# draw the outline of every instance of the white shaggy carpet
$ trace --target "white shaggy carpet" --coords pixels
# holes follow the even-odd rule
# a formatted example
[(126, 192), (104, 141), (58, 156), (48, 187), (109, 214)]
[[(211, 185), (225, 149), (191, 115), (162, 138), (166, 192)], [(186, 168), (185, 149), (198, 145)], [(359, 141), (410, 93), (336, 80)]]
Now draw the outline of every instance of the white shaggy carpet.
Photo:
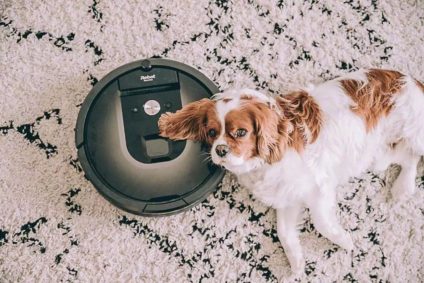
[(187, 212), (165, 218), (146, 218), (123, 212), (104, 200), (85, 178), (78, 161), (74, 143), (74, 127), (80, 106), (92, 86), (109, 71), (128, 62), (154, 56), (175, 59), (196, 67), (216, 82), (222, 89), (236, 85), (256, 87), (266, 92), (277, 93), (311, 82), (319, 82), (361, 67), (385, 67), (407, 72), (424, 82), (424, 2), (420, 0), (397, 1), (359, 0), (330, 1), (310, 0), (306, 1), (284, 0), (147, 1), (61, 0), (50, 1), (2, 0), (0, 4), (0, 282), (285, 282), (424, 282), (424, 166), (420, 163), (416, 194), (402, 205), (390, 202), (389, 187), (399, 168), (393, 167), (384, 173), (359, 176), (340, 188), (338, 214), (344, 227), (351, 232), (356, 246), (354, 253), (347, 253), (317, 234), (306, 213), (301, 228), (301, 238), (307, 263), (304, 274), (298, 278), (290, 277), (288, 262), (276, 237), (274, 212), (253, 199), (229, 174), (225, 177), (219, 189), (204, 202)]

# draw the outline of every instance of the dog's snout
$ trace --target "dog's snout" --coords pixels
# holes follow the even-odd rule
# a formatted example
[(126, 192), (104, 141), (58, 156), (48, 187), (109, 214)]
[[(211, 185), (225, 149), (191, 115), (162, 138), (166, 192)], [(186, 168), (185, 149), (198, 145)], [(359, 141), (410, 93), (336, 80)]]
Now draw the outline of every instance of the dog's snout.
[(220, 144), (222, 145), (217, 145), (215, 150), (218, 156), (221, 157), (225, 157), (228, 153), (230, 151), (228, 146), (226, 145)]

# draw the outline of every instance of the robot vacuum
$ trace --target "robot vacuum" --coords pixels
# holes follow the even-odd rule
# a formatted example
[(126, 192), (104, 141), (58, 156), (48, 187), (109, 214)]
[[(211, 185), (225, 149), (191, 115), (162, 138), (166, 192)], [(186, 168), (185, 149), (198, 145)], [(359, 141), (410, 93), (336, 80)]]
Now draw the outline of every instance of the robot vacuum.
[(78, 150), (78, 157), (86, 176), (103, 196), (113, 204), (126, 211), (136, 214), (149, 216), (174, 214), (189, 208), (205, 199), (217, 186), (224, 174), (223, 170), (206, 161), (201, 144), (188, 141), (172, 141), (159, 136), (158, 120), (162, 113), (178, 111), (185, 104), (211, 96), (219, 91), (216, 85), (196, 69), (175, 61), (154, 58), (137, 61), (117, 68), (100, 80), (93, 88), (83, 103), (78, 116), (76, 128), (76, 146)]

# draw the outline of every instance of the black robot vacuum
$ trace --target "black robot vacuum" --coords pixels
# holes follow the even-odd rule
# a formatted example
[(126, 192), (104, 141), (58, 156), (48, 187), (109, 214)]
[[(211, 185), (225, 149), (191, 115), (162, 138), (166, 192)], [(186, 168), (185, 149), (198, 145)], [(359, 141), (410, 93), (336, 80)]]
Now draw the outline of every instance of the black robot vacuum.
[(76, 128), (76, 146), (78, 150), (78, 157), (86, 176), (104, 197), (119, 208), (135, 214), (151, 216), (173, 214), (189, 208), (205, 199), (217, 186), (224, 174), (223, 170), (206, 161), (201, 144), (188, 141), (172, 141), (159, 136), (158, 120), (162, 113), (178, 111), (185, 104), (211, 96), (219, 91), (216, 85), (196, 69), (176, 61), (153, 58), (138, 61), (119, 67), (108, 74), (95, 85), (83, 103), (78, 118)]

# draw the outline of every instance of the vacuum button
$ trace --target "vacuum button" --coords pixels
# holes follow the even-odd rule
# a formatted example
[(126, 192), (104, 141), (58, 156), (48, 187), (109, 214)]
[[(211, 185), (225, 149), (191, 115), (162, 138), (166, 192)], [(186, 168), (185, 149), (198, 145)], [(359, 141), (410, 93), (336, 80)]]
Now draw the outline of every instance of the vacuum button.
[(143, 60), (141, 63), (141, 67), (144, 71), (148, 71), (151, 70), (152, 67), (150, 61), (148, 60)]
[(148, 100), (143, 106), (145, 113), (151, 116), (155, 115), (159, 112), (161, 108), (159, 103), (155, 100)]

